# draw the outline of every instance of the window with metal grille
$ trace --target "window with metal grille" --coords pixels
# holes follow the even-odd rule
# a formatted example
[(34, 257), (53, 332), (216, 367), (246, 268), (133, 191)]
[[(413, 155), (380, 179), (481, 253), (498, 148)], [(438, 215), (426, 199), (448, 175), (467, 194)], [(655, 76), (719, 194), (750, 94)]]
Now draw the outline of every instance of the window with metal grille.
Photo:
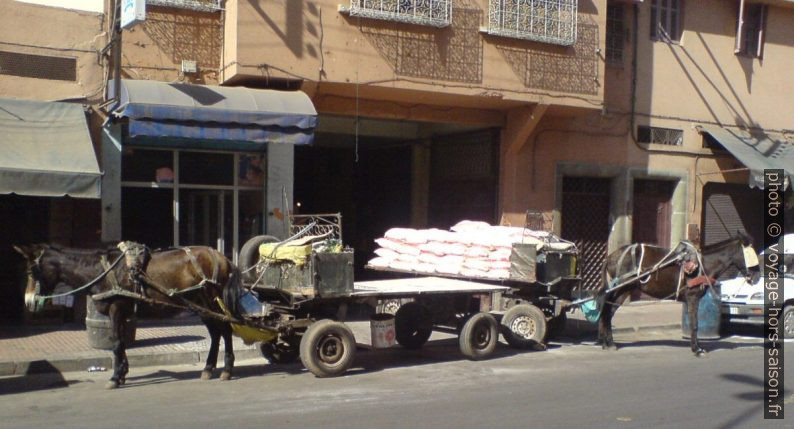
[(4, 51), (0, 51), (0, 74), (32, 78), (56, 80), (69, 81), (76, 81), (76, 58), (46, 56)]
[(221, 0), (146, 0), (147, 5), (169, 7), (192, 10), (199, 11), (212, 12), (222, 10), (221, 4)]
[(683, 4), (683, 0), (652, 0), (651, 9), (650, 35), (652, 39), (670, 41), (679, 41), (681, 37), (681, 13)]
[(610, 64), (619, 65), (623, 63), (624, 42), (625, 36), (624, 5), (620, 3), (609, 2), (607, 6), (606, 37), (606, 61)]
[(649, 143), (676, 146), (683, 146), (683, 130), (644, 126), (638, 126), (637, 139), (640, 143)]
[(702, 147), (708, 149), (716, 150), (720, 150), (724, 151), (725, 150), (721, 143), (708, 133), (702, 133)]
[(489, 0), (489, 24), (487, 34), (530, 40), (547, 43), (570, 46), (576, 42), (577, 34), (577, 22), (578, 0)]
[(445, 27), (451, 24), (452, 9), (451, 0), (351, 0), (349, 8), (341, 10), (348, 13), (352, 16), (357, 16), (365, 18), (378, 19), (438, 27)]
[(746, 4), (739, 11), (737, 30), (736, 53), (758, 58), (762, 58), (765, 25), (766, 5), (760, 4)]

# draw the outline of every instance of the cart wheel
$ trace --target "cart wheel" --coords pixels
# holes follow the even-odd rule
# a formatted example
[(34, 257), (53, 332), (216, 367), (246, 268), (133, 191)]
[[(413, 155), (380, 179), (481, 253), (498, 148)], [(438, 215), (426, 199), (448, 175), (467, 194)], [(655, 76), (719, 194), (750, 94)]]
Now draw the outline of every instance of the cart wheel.
[(419, 303), (415, 302), (410, 302), (400, 306), (395, 315), (395, 334), (396, 340), (399, 344), (408, 349), (418, 349), (427, 341), (432, 333), (432, 324), (429, 316)]
[(251, 283), (257, 280), (257, 275), (256, 270), (245, 271), (258, 263), (260, 257), (259, 252), (259, 247), (261, 244), (279, 242), (277, 238), (267, 235), (260, 235), (252, 238), (245, 242), (241, 248), (238, 257), (238, 265), (241, 271), (245, 272), (242, 277), (243, 281), (247, 283)]
[(269, 342), (263, 342), (260, 346), (260, 350), (264, 358), (265, 358), (272, 364), (287, 364), (295, 362), (299, 356), (299, 347), (288, 343), (280, 343), (276, 341)]
[(502, 319), (502, 334), (505, 339), (512, 347), (516, 348), (525, 349), (541, 343), (544, 339), (547, 329), (545, 316), (541, 310), (534, 305), (526, 304), (519, 304), (507, 310)]
[(547, 322), (547, 339), (555, 338), (560, 335), (563, 331), (565, 327), (567, 320), (567, 315), (564, 311), (557, 316), (550, 318)]
[(470, 359), (477, 360), (485, 358), (492, 353), (495, 348), (498, 341), (498, 324), (495, 318), (489, 313), (480, 312), (475, 314), (466, 321), (460, 333), (459, 342), (461, 352)]
[(317, 377), (330, 377), (342, 374), (350, 367), (355, 357), (356, 347), (354, 336), (350, 329), (342, 323), (327, 319), (316, 322), (309, 326), (302, 338), (300, 344), (300, 358), (305, 367)]

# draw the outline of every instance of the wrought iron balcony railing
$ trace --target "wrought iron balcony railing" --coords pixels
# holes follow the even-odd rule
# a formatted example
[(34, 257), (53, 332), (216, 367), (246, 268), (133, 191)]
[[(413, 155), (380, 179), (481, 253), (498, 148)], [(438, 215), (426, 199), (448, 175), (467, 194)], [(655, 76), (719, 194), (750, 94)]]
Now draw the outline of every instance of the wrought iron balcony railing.
[(146, 0), (147, 5), (170, 7), (184, 9), (207, 12), (212, 12), (222, 10), (221, 0)]
[(378, 19), (438, 27), (445, 27), (451, 25), (452, 13), (451, 0), (351, 0), (349, 7), (340, 6), (340, 12), (347, 13), (351, 16), (358, 16), (364, 18)]
[(570, 46), (576, 42), (577, 32), (577, 22), (578, 0), (489, 0), (489, 24), (485, 32), (493, 35), (530, 40), (547, 43)]

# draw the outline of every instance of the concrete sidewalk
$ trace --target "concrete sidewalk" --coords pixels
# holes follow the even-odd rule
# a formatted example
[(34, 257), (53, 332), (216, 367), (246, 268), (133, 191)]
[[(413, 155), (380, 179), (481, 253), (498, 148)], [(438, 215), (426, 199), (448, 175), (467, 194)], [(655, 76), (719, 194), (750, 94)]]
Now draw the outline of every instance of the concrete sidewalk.
[[(109, 371), (112, 365), (111, 352), (91, 348), (84, 326), (74, 324), (51, 327), (37, 326), (11, 327), (0, 327), (0, 376), (23, 375), (47, 372), (86, 371), (90, 366), (104, 367)], [(209, 336), (204, 326), (195, 316), (183, 319), (167, 320), (139, 320), (135, 342), (127, 352), (131, 366), (154, 366), (197, 363), (203, 365), (209, 348)], [(654, 329), (681, 329), (681, 303), (666, 301), (641, 301), (625, 305), (618, 310), (613, 320), (615, 334), (628, 333)], [(563, 335), (579, 337), (593, 335), (597, 330), (596, 326), (585, 321), (580, 310), (568, 315), (568, 323)], [(257, 345), (245, 345), (240, 338), (234, 337), (234, 352), (238, 360), (262, 357)], [(369, 322), (351, 322), (350, 325), (359, 344), (370, 344)], [(451, 334), (434, 333), (432, 339), (440, 339)], [(219, 362), (222, 366), (222, 353)]]

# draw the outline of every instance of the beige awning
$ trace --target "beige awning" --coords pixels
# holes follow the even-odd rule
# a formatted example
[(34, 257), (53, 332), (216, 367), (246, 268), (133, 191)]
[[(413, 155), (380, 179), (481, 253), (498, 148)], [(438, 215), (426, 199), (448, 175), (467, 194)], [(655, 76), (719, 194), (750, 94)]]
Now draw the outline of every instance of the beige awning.
[(0, 194), (11, 194), (54, 197), (66, 195), (83, 198), (99, 198), (101, 175), (91, 140), (83, 107), (79, 104), (8, 99), (0, 98)]

